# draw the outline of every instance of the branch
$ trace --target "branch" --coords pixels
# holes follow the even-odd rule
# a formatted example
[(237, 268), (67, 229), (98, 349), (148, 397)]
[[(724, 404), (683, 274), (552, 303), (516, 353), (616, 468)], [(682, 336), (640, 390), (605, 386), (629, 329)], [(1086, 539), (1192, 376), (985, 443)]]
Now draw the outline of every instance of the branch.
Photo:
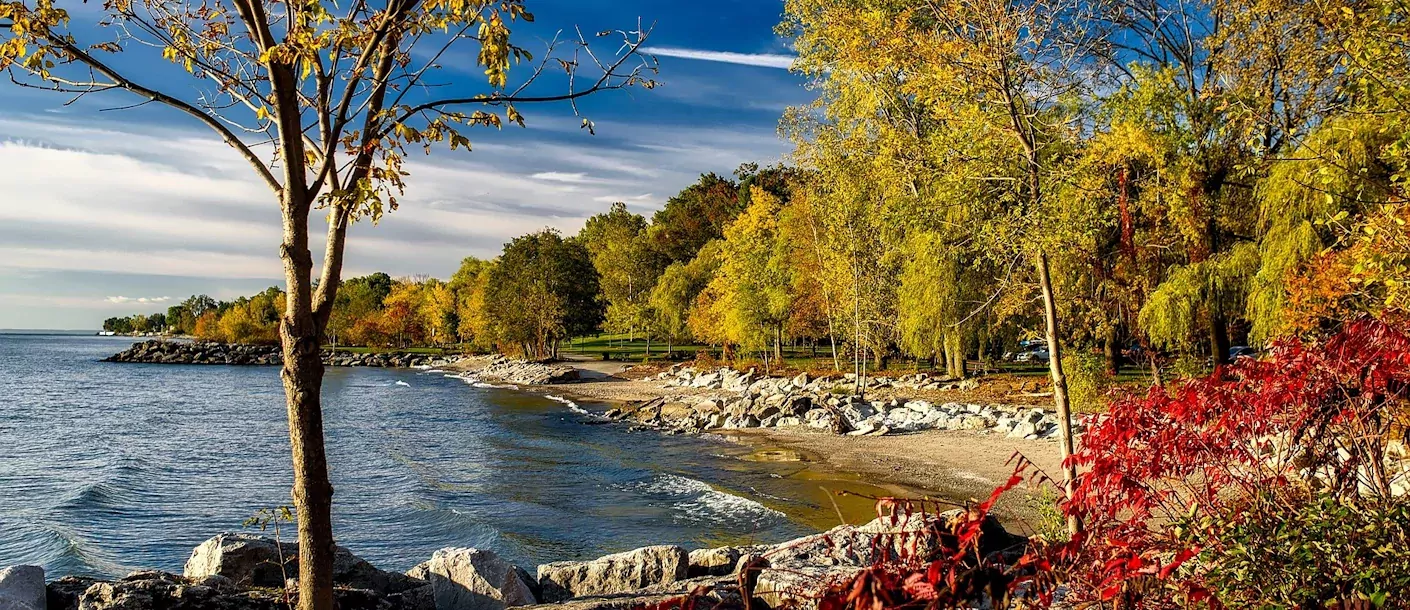
[(199, 120), (217, 133), (230, 146), (238, 151), (255, 170), (275, 194), (280, 194), (283, 188), (264, 163), (251, 149), (232, 132), (213, 117), (190, 104), (184, 101), (136, 83), (105, 64), (72, 43), (49, 32), (38, 35), (63, 50), (73, 58), (112, 80), (115, 87), (124, 89), (185, 113)]

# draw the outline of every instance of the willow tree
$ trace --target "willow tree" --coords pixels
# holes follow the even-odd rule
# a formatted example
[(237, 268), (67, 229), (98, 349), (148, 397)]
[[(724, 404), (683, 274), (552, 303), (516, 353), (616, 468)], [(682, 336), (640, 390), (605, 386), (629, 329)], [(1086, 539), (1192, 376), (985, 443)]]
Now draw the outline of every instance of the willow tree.
[[(1063, 154), (1074, 133), (1064, 101), (1078, 95), (1094, 74), (1081, 66), (1086, 57), (1084, 3), (1066, 0), (863, 0), (855, 3), (835, 0), (790, 0), (786, 5), (789, 30), (796, 35), (801, 67), (813, 74), (893, 74), (894, 95), (911, 99), (944, 129), (963, 136), (945, 138), (952, 148), (940, 151), (937, 166), (993, 186), (991, 195), (1005, 210), (983, 227), (990, 244), (1012, 250), (1030, 261), (1042, 295), (1045, 333), (1051, 350), (1050, 371), (1065, 457), (1074, 450), (1066, 380), (1062, 365), (1058, 314), (1049, 265), (1050, 242), (1043, 227), (1050, 194), (1061, 179)], [(1077, 474), (1070, 463), (1064, 473), (1069, 486)]]
[(1142, 324), (1155, 342), (1183, 347), (1192, 335), (1203, 334), (1216, 363), (1228, 358), (1230, 321), (1241, 313), (1251, 276), (1258, 268), (1255, 242), (1259, 221), (1255, 187), (1279, 154), (1295, 148), (1311, 129), (1338, 104), (1336, 90), (1345, 73), (1337, 53), (1323, 52), (1330, 42), (1327, 17), (1337, 12), (1318, 2), (1282, 2), (1278, 0), (1206, 0), (1168, 3), (1143, 0), (1103, 0), (1093, 4), (1110, 33), (1101, 55), (1128, 87), (1152, 90), (1130, 99), (1147, 103), (1138, 124), (1170, 145), (1166, 180), (1174, 187), (1166, 200), (1165, 216), (1181, 238), (1174, 244), (1182, 256), (1152, 293), (1141, 313)]
[[(531, 103), (568, 102), (604, 90), (654, 84), (643, 76), (654, 67), (636, 54), (649, 33), (641, 28), (603, 35), (620, 38), (617, 55), (593, 53), (586, 38), (554, 42), (536, 63), (529, 51), (511, 41), (511, 25), (534, 19), (521, 0), (391, 0), (381, 3), (316, 0), (115, 0), (79, 13), (86, 23), (77, 23), (51, 0), (11, 0), (0, 4), (0, 66), (16, 84), (76, 97), (120, 92), (140, 104), (163, 106), (206, 127), (242, 157), (279, 206), (283, 237), (278, 249), (287, 285), (286, 307), (279, 322), (284, 364), (281, 374), (286, 395), (300, 546), (300, 606), (307, 610), (332, 608), (333, 537), (330, 515), (333, 490), (327, 475), (320, 394), (323, 371), (319, 350), (338, 292), (348, 227), (359, 219), (375, 220), (395, 207), (405, 179), (405, 148), (446, 142), (452, 149), (469, 146), (467, 127), (525, 123), (519, 108)], [(327, 215), (321, 269), (316, 277), (310, 247), (310, 216), (316, 208)], [(442, 67), (442, 63), (474, 64), (485, 71), (481, 85)], [(540, 96), (539, 76), (562, 69), (568, 78), (554, 77), (566, 89)], [(509, 68), (530, 61), (530, 75), (510, 87)], [(187, 73), (184, 81), (169, 78), (161, 62), (170, 62)]]

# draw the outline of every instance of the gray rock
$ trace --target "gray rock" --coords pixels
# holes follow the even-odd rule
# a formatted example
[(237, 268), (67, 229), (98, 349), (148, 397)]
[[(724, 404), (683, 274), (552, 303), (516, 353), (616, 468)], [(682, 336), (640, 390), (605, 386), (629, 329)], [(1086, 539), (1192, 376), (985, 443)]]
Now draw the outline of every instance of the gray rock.
[(542, 590), (541, 599), (546, 602), (555, 602), (586, 595), (606, 595), (630, 592), (653, 585), (678, 581), (686, 578), (689, 564), (688, 555), (682, 547), (661, 545), (606, 556), (587, 562), (556, 562), (538, 566), (537, 575)]
[(1013, 428), (1006, 436), (1010, 438), (1025, 438), (1038, 432), (1036, 426), (1033, 422), (1020, 421)]
[[(209, 539), (194, 549), (184, 568), (184, 576), (193, 580), (215, 575), (231, 579), (237, 586), (260, 587), (280, 587), (287, 579), (298, 575), (298, 544), (293, 542), (278, 544), (272, 539), (245, 533), (222, 533)], [(341, 586), (390, 594), (405, 591), (425, 584), (403, 574), (380, 570), (343, 547), (337, 546), (334, 557), (334, 583)]]
[(693, 578), (703, 576), (726, 576), (733, 573), (742, 553), (739, 547), (722, 547), (710, 549), (699, 549), (688, 552), (688, 577)]
[(537, 604), (530, 577), (524, 570), (500, 558), (491, 551), (471, 548), (444, 548), (435, 552), (430, 560), (411, 569), (408, 574), (412, 577), (429, 583), (436, 610), (502, 610), (507, 607)]
[(803, 372), (793, 378), (792, 383), (794, 386), (801, 387), (807, 386), (809, 383), (809, 377), (807, 373)]
[(19, 565), (0, 569), (0, 610), (45, 610), (47, 603), (44, 571), (40, 566), (26, 565)]

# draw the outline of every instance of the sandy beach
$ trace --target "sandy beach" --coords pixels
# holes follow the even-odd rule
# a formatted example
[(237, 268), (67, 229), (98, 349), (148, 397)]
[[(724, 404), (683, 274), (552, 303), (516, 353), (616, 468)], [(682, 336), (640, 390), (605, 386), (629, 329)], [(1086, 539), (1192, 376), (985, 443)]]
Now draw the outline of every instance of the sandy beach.
[[(899, 496), (939, 498), (955, 502), (984, 499), (1013, 474), (1015, 459), (1020, 454), (1048, 475), (1058, 476), (1061, 460), (1059, 445), (1051, 440), (1027, 440), (974, 431), (928, 430), (878, 436), (840, 436), (807, 427), (742, 429), (719, 433), (724, 439), (752, 446), (763, 452), (781, 450), (809, 464), (809, 469), (854, 477), (859, 483)], [(580, 359), (564, 362), (578, 369), (582, 382), (544, 386), (520, 386), (524, 390), (570, 398), (596, 410), (662, 397), (719, 393), (701, 388), (665, 387), (658, 381), (641, 378), (650, 373), (619, 362)], [(892, 398), (903, 392), (907, 397), (962, 401), (968, 399), (1017, 403), (1026, 400), (1040, 405), (1046, 398), (1023, 396), (1025, 388), (1004, 381), (984, 384), (969, 395), (952, 392), (932, 396), (925, 392), (883, 389), (872, 394), (878, 398)], [(1046, 494), (1029, 482), (1006, 494), (996, 505), (996, 513), (1007, 522), (1032, 527), (1038, 518), (1034, 505)], [(852, 499), (850, 513), (855, 513), (858, 499)], [(460, 368), (473, 371), (474, 365), (469, 361)]]

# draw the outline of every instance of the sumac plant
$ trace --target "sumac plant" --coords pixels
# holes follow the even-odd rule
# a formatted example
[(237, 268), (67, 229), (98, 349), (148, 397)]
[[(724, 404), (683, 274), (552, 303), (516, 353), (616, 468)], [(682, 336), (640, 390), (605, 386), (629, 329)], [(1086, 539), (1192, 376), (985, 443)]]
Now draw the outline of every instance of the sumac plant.
[(1082, 474), (1071, 496), (1061, 502), (1062, 511), (1081, 520), (1084, 529), (1067, 543), (1051, 550), (1050, 560), (1070, 590), (1069, 602), (1096, 602), (1107, 608), (1243, 608), (1404, 607), (1410, 588), (1410, 473), (1405, 472), (1406, 396), (1410, 381), (1410, 337), (1399, 327), (1369, 318), (1351, 322), (1330, 338), (1312, 343), (1281, 341), (1263, 359), (1241, 359), (1219, 375), (1179, 382), (1113, 400), (1108, 413), (1092, 421), (1073, 459)]

